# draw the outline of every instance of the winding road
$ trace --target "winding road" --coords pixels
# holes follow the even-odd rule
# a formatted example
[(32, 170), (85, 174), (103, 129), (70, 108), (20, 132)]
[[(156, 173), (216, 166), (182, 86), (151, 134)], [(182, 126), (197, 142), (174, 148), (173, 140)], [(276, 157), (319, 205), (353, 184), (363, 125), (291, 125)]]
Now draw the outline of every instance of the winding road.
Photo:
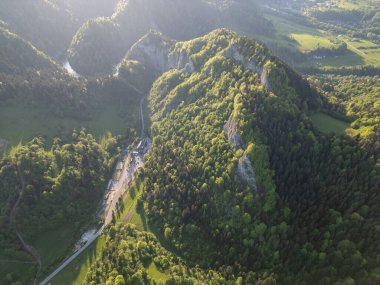
[[(136, 149), (132, 152), (136, 154), (134, 155), (130, 154), (123, 157), (121, 161), (123, 165), (119, 178), (114, 184), (110, 193), (106, 193), (105, 195), (109, 195), (107, 203), (108, 205), (105, 210), (104, 217), (104, 225), (77, 251), (67, 259), (57, 268), (38, 284), (43, 285), (49, 284), (50, 281), (67, 266), (96, 240), (102, 233), (105, 227), (112, 222), (112, 214), (116, 209), (117, 203), (119, 199), (123, 195), (129, 184), (133, 179), (134, 175), (139, 168), (143, 166), (143, 158), (145, 154), (149, 149), (150, 143), (148, 145), (144, 152), (142, 152)], [(144, 127), (143, 104), (145, 99), (144, 94), (141, 90), (129, 83), (127, 84), (138, 93), (143, 96), (140, 102), (140, 115), (142, 127), (141, 132), (141, 140), (144, 140)]]

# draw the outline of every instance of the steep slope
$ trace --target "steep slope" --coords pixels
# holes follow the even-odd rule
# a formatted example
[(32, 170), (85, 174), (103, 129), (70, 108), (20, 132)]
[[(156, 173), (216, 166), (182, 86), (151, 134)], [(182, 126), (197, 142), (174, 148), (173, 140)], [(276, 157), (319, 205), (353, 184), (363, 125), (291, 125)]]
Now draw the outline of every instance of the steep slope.
[(182, 40), (190, 39), (204, 34), (217, 27), (230, 27), (242, 32), (254, 34), (256, 33), (271, 34), (273, 30), (271, 23), (262, 18), (254, 4), (242, 1), (227, 1), (227, 5), (218, 5), (203, 0), (189, 1), (175, 1), (161, 0), (157, 1), (137, 0), (121, 0), (111, 18), (101, 18), (88, 22), (80, 28), (73, 40), (69, 52), (70, 62), (79, 73), (90, 76), (96, 76), (112, 72), (114, 66), (118, 64), (130, 47), (134, 43), (151, 29), (159, 31), (171, 38)]
[(35, 72), (39, 70), (46, 69), (57, 69), (57, 66), (54, 65), (54, 62), (49, 59), (46, 55), (39, 51), (28, 42), (27, 42), (15, 34), (10, 32), (7, 30), (0, 27), (0, 73), (11, 74), (14, 76), (17, 75), (25, 75), (29, 72)]
[[(379, 173), (372, 155), (359, 146), (358, 142), (347, 137), (325, 136), (316, 129), (307, 115), (307, 111), (321, 107), (321, 97), (298, 75), (268, 52), (262, 45), (225, 30), (216, 30), (208, 35), (188, 42), (173, 42), (152, 33), (134, 45), (126, 58), (136, 60), (159, 74), (166, 72), (154, 82), (149, 98), (153, 124), (151, 132), (154, 141), (143, 172), (144, 189), (141, 199), (142, 209), (149, 225), (181, 256), (191, 263), (216, 269), (228, 280), (238, 278), (248, 284), (256, 284), (258, 276), (269, 276), (274, 273), (269, 282), (275, 282), (273, 278), (280, 284), (337, 284), (355, 282), (359, 284), (376, 284), (379, 280), (377, 255), (380, 249), (377, 242), (380, 232), (376, 226), (379, 222)], [(134, 272), (120, 271), (116, 265), (109, 268), (128, 279)], [(113, 254), (106, 249), (104, 255)]]
[[(35, 48), (32, 44), (28, 42), (6, 29), (0, 28), (0, 106), (5, 106), (12, 103), (10, 100), (18, 100), (18, 105), (27, 104), (48, 108), (59, 114), (67, 113), (75, 111), (84, 106), (80, 106), (86, 96), (84, 88), (84, 82), (71, 77), (65, 70), (44, 53)], [(9, 123), (3, 121), (2, 125)], [(1, 129), (0, 136), (3, 136)], [(20, 114), (14, 114), (16, 117)]]
[(67, 1), (59, 0), (47, 1), (43, 0), (31, 1), (33, 0), (21, 1), (5, 0), (0, 2), (0, 21), (2, 20), (5, 26), (9, 29), (27, 40), (31, 41), (36, 47), (53, 57), (60, 57), (64, 56), (72, 38), (76, 31), (84, 22), (93, 17), (104, 16), (109, 16), (114, 8), (117, 0), (98, 0), (94, 1), (84, 0), (71, 0)]

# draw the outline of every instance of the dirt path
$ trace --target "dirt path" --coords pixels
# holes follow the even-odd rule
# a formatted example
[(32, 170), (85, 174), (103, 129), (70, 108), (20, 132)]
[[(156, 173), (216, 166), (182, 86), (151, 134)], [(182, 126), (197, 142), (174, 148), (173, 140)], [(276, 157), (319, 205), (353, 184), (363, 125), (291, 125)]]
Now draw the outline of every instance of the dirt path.
[(25, 182), (23, 174), (19, 165), (16, 165), (17, 171), (20, 181), (20, 186), (21, 186), (18, 198), (11, 211), (10, 216), (10, 221), (11, 225), (15, 232), (17, 236), (25, 251), (29, 253), (35, 260), (35, 261), (38, 265), (38, 270), (36, 273), (35, 278), (33, 284), (36, 284), (42, 265), (41, 259), (39, 255), (37, 250), (26, 242), (23, 237), (21, 233), (18, 231), (17, 227), (17, 223), (15, 223), (15, 215), (22, 198), (23, 194), (25, 190)]

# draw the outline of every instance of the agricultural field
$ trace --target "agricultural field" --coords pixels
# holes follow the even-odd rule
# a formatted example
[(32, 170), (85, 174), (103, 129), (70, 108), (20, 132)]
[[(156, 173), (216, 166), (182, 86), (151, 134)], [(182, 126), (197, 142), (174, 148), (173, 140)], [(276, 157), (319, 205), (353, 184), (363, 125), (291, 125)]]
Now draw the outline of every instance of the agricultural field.
[(380, 6), (380, 4), (378, 0), (335, 0), (331, 1), (328, 1), (317, 4), (322, 8), (327, 5), (325, 4), (329, 2), (331, 8), (341, 9), (350, 10), (361, 10), (368, 9)]
[(318, 48), (331, 48), (336, 46), (336, 44), (328, 37), (324, 37), (322, 33), (321, 36), (310, 34), (298, 34), (292, 33), (291, 35), (290, 33), (290, 38), (295, 40), (296, 41), (296, 45), (301, 52), (310, 52), (315, 50)]
[(357, 56), (361, 57), (364, 62), (365, 65), (370, 65), (379, 66), (380, 64), (380, 45), (374, 43), (367, 40), (359, 39), (356, 40), (343, 37), (343, 41), (347, 43), (348, 49), (354, 53), (356, 53)]
[[(369, 66), (380, 66), (380, 45), (366, 39), (354, 38), (348, 35), (334, 33), (317, 27), (306, 21), (292, 20), (291, 16), (279, 13), (267, 12), (266, 18), (272, 21), (276, 30), (276, 38), (271, 38), (263, 36), (256, 37), (270, 46), (274, 45), (296, 51), (306, 54), (314, 51), (319, 48), (335, 48), (341, 43), (347, 43), (347, 52), (343, 54), (330, 56), (312, 57), (300, 63), (297, 63), (295, 67), (308, 67), (331, 68)], [(354, 3), (348, 2), (342, 1), (345, 3)]]

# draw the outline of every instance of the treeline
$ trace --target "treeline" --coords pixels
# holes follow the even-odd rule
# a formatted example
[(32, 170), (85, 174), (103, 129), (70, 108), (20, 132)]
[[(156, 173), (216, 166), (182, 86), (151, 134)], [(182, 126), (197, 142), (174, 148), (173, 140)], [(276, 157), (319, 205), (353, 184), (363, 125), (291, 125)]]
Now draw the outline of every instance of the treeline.
[(69, 51), (70, 62), (76, 71), (86, 76), (96, 77), (111, 73), (113, 69), (123, 58), (133, 44), (152, 29), (159, 31), (168, 37), (179, 40), (186, 40), (203, 35), (216, 28), (226, 27), (252, 34), (261, 34), (270, 35), (274, 33), (273, 24), (261, 15), (258, 7), (251, 2), (243, 1), (227, 1), (215, 3), (209, 3), (209, 1), (198, 0), (189, 2), (177, 1), (159, 1), (153, 2), (145, 0), (141, 2), (133, 0), (129, 1), (122, 0), (118, 4), (113, 15), (109, 17), (102, 17), (89, 21), (80, 28), (73, 39)]
[(335, 46), (329, 48), (325, 47), (318, 47), (314, 50), (308, 53), (309, 55), (314, 56), (337, 56), (344, 55), (347, 51), (347, 44), (344, 42), (342, 42)]
[[(63, 143), (57, 138), (48, 150), (42, 139), (36, 138), (25, 145), (14, 147), (0, 162), (0, 207), (1, 211), (0, 220), (0, 247), (4, 249), (8, 248), (7, 253), (8, 259), (16, 259), (22, 254), (18, 253), (20, 246), (14, 232), (15, 223), (25, 239), (30, 240), (37, 237), (47, 231), (56, 229), (68, 224), (73, 238), (76, 238), (81, 228), (89, 224), (94, 214), (105, 188), (112, 169), (116, 161), (115, 157), (119, 151), (117, 141), (113, 136), (105, 137), (100, 144), (89, 134), (84, 129), (78, 132), (74, 131), (70, 142)], [(24, 192), (18, 207), (15, 211), (15, 221), (10, 221), (10, 212), (19, 196), (20, 190)]]
[(313, 7), (307, 9), (306, 14), (311, 17), (311, 21), (316, 25), (322, 28), (333, 32), (337, 34), (344, 34), (354, 38), (362, 38), (370, 40), (380, 44), (380, 39), (379, 35), (380, 31), (379, 18), (380, 20), (379, 5), (374, 2), (367, 5), (359, 6), (352, 9), (347, 9), (336, 7), (323, 8)]
[(183, 260), (164, 248), (153, 234), (139, 231), (132, 225), (120, 225), (116, 226), (111, 226), (106, 236), (106, 246), (100, 254), (100, 256), (88, 271), (83, 283), (84, 285), (101, 284), (113, 284), (117, 285), (134, 284), (138, 285), (149, 284), (164, 284), (168, 285), (181, 284), (248, 284), (269, 285), (276, 283), (271, 275), (260, 276), (252, 274), (235, 275), (231, 267), (224, 267), (220, 272), (210, 269), (203, 269), (198, 266), (190, 266)]
[[(265, 272), (282, 284), (375, 284), (380, 281), (376, 272), (379, 265), (377, 260), (379, 232), (376, 226), (380, 217), (378, 208), (380, 177), (373, 154), (361, 146), (358, 138), (325, 136), (315, 128), (307, 114), (323, 106), (322, 98), (299, 76), (257, 44), (225, 31), (217, 31), (203, 38), (209, 44), (201, 45), (199, 40), (184, 44), (191, 58), (193, 51), (199, 64), (194, 74), (180, 74), (176, 71), (169, 71), (154, 84), (150, 98), (154, 121), (152, 128), (153, 146), (148, 156), (144, 170), (145, 186), (142, 198), (147, 219), (183, 258), (205, 267), (231, 266), (234, 273)], [(269, 81), (264, 88), (259, 75), (243, 67), (242, 62), (246, 65), (254, 63), (267, 71)], [(231, 46), (245, 57), (240, 61), (223, 56)], [(248, 164), (253, 165), (254, 177), (249, 177)], [(255, 180), (256, 188), (248, 182)], [(227, 133), (232, 133), (232, 143)]]
[[(119, 152), (118, 141), (110, 135), (103, 138), (100, 144), (95, 141), (93, 137), (84, 130), (73, 132), (71, 141), (62, 142), (57, 138), (51, 147), (47, 147), (41, 138), (36, 138), (25, 145), (14, 147), (5, 157), (0, 160), (0, 245), (2, 257), (7, 260), (26, 260), (30, 259), (23, 250), (15, 233), (16, 228), (21, 234), (23, 239), (30, 242), (36, 240), (43, 235), (64, 227), (71, 235), (71, 240), (66, 242), (71, 246), (78, 239), (84, 229), (92, 223), (96, 223), (95, 214)], [(6, 284), (13, 284), (12, 281), (27, 280), (35, 275), (36, 267), (32, 266), (20, 276), (20, 270), (16, 262), (6, 275), (0, 277), (0, 282)], [(23, 192), (17, 208), (14, 208), (21, 192)], [(53, 262), (59, 262), (63, 256), (56, 256)], [(43, 264), (45, 270), (53, 264)], [(43, 260), (49, 260), (46, 256), (42, 256)], [(69, 252), (69, 247), (63, 252)]]
[(4, 104), (11, 99), (15, 99), (35, 105), (46, 107), (59, 114), (76, 113), (87, 108), (85, 102), (88, 97), (86, 93), (85, 82), (77, 80), (71, 77), (59, 66), (46, 55), (18, 36), (4, 29), (0, 29), (0, 104)]
[(95, 0), (90, 2), (86, 0), (65, 1), (59, 0), (52, 2), (37, 0), (32, 2), (26, 1), (21, 2), (17, 1), (5, 0), (0, 2), (0, 21), (10, 30), (16, 33), (26, 40), (30, 41), (38, 48), (54, 58), (59, 58), (64, 56), (77, 29), (86, 21), (94, 17), (105, 16), (109, 16), (112, 12), (116, 4), (117, 0), (105, 1), (107, 0)]
[(327, 68), (305, 67), (301, 68), (302, 72), (308, 74), (323, 74), (327, 75), (329, 74), (345, 76), (351, 75), (360, 76), (375, 76), (379, 74), (380, 74), (380, 69), (379, 67), (371, 66), (360, 66), (358, 67), (353, 67)]
[(380, 99), (379, 90), (380, 92), (380, 80), (377, 76), (373, 77), (342, 76), (328, 75), (321, 75), (317, 76), (309, 77), (310, 82), (320, 90), (326, 100), (324, 106), (326, 109), (345, 116), (352, 121), (351, 127), (348, 131), (351, 136), (359, 141), (361, 146), (365, 147), (374, 156), (376, 160), (380, 159), (380, 127), (379, 129), (380, 120), (379, 115), (380, 111), (380, 107), (378, 103)]

